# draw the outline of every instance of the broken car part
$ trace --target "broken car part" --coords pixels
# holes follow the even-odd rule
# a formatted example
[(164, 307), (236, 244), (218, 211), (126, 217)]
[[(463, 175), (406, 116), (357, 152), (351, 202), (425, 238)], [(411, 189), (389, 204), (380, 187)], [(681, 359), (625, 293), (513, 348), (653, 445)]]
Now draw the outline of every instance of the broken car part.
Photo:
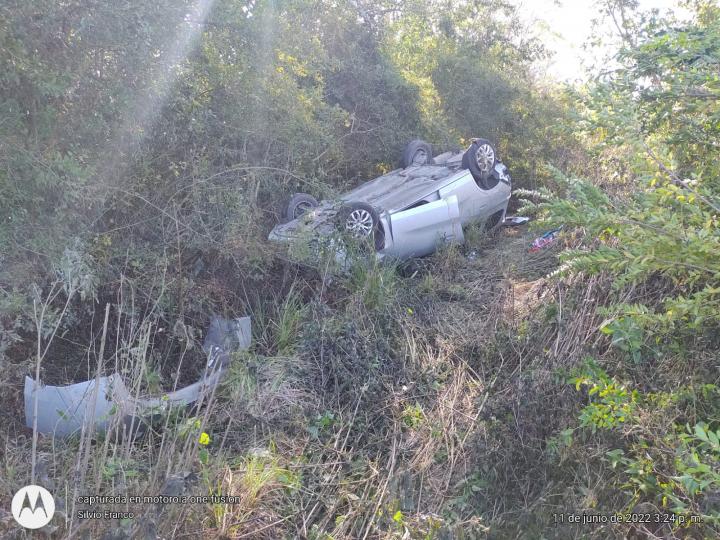
[(208, 394), (218, 385), (228, 366), (231, 352), (249, 348), (251, 341), (251, 322), (249, 317), (228, 320), (220, 317), (213, 317), (203, 344), (203, 349), (209, 357), (203, 377), (195, 383), (158, 397), (144, 398), (132, 395), (118, 373), (67, 386), (57, 386), (45, 385), (26, 376), (24, 387), (25, 418), (27, 427), (33, 428), (36, 395), (37, 399), (37, 429), (39, 433), (65, 437), (81, 432), (83, 425), (97, 431), (106, 431), (112, 419), (127, 421), (137, 417), (144, 417), (170, 406), (185, 406), (196, 402)]
[(518, 226), (529, 222), (530, 218), (523, 216), (507, 216), (503, 223), (506, 226)]

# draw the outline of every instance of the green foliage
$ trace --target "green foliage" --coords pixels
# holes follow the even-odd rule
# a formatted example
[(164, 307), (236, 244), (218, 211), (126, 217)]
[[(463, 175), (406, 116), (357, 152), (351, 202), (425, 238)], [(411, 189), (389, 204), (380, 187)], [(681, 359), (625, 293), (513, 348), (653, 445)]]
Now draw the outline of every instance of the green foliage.
[(331, 411), (326, 411), (323, 413), (317, 415), (313, 421), (307, 428), (308, 433), (313, 437), (318, 438), (322, 435), (327, 435), (328, 429), (335, 425), (336, 421), (335, 414)]
[[(675, 529), (699, 525), (689, 517), (700, 516), (708, 528), (698, 534), (712, 535), (720, 514), (713, 497), (718, 488), (718, 404), (709, 378), (716, 355), (712, 344), (720, 328), (720, 237), (718, 219), (720, 195), (718, 145), (720, 135), (717, 68), (720, 63), (720, 13), (704, 4), (698, 8), (698, 20), (683, 26), (661, 19), (657, 14), (638, 14), (628, 2), (605, 2), (601, 9), (622, 16), (623, 45), (617, 56), (618, 69), (573, 94), (579, 111), (580, 136), (590, 145), (593, 160), (581, 179), (552, 168), (553, 187), (522, 192), (526, 209), (540, 217), (539, 228), (564, 226), (563, 239), (572, 246), (561, 255), (563, 266), (558, 274), (583, 279), (599, 275), (613, 284), (597, 314), (603, 318), (596, 331), (609, 338), (610, 347), (601, 360), (586, 363), (571, 379), (577, 389), (587, 388), (587, 398), (579, 412), (579, 424), (550, 439), (552, 454), (564, 460), (575, 451), (590, 453), (582, 444), (590, 440), (604, 448), (602, 488), (611, 511), (631, 511), (642, 502), (683, 517), (670, 526)], [(614, 491), (624, 492), (623, 498), (611, 498)], [(685, 358), (699, 359), (687, 364)]]
[(347, 280), (349, 290), (362, 304), (368, 312), (381, 311), (387, 311), (396, 307), (395, 303), (398, 293), (398, 276), (395, 268), (390, 265), (383, 264), (374, 257), (370, 256), (370, 260), (362, 255), (353, 258)]
[(527, 83), (533, 62), (545, 54), (540, 43), (523, 32), (518, 10), (511, 5), (481, 2), (439, 6), (434, 1), (405, 3), (258, 1), (245, 6), (224, 0), (208, 3), (209, 11), (186, 17), (193, 3), (164, 1), (147, 4), (124, 0), (111, 6), (79, 0), (61, 3), (37, 0), (5, 3), (0, 9), (0, 88), (1, 98), (0, 149), (0, 281), (27, 292), (33, 279), (43, 290), (53, 279), (67, 248), (79, 249), (84, 265), (81, 297), (103, 296), (105, 286), (117, 284), (119, 275), (143, 295), (162, 289), (161, 304), (167, 314), (195, 317), (227, 302), (227, 294), (203, 294), (230, 272), (246, 281), (265, 281), (274, 255), (264, 246), (268, 228), (278, 219), (274, 210), (292, 191), (309, 191), (323, 197), (394, 166), (405, 142), (423, 136), (440, 147), (466, 142), (473, 135), (491, 136), (527, 174), (547, 149), (544, 118), (566, 110), (559, 99), (542, 97)]
[(680, 457), (677, 462), (679, 476), (672, 478), (682, 485), (688, 495), (695, 496), (711, 490), (716, 490), (720, 485), (720, 474), (718, 470), (720, 463), (720, 430), (713, 431), (703, 421), (693, 427), (687, 426), (687, 433), (681, 433), (678, 437), (681, 443), (680, 448)]
[[(653, 500), (668, 511), (684, 516), (700, 513), (703, 519), (709, 522), (714, 522), (720, 519), (720, 510), (709, 501), (709, 506), (704, 505), (703, 497), (714, 493), (720, 485), (720, 475), (717, 471), (720, 464), (720, 448), (718, 444), (718, 433), (709, 429), (705, 423), (701, 422), (694, 426), (668, 434), (660, 440), (642, 440), (632, 445), (629, 453), (620, 448), (605, 452), (606, 459), (612, 469), (621, 469), (624, 474), (622, 487), (632, 496), (631, 505), (637, 502), (641, 497)], [(665, 459), (661, 452), (668, 452), (675, 457), (671, 460)]]
[[(637, 323), (637, 317), (627, 316), (623, 316), (605, 321), (600, 327), (600, 331), (605, 334), (610, 336), (612, 345), (627, 353), (632, 359), (636, 363), (640, 361), (642, 357), (641, 353), (644, 345), (644, 334), (642, 329)], [(630, 311), (632, 308), (625, 308), (624, 312), (637, 314), (646, 311), (643, 306), (637, 306), (634, 312)]]
[(672, 293), (665, 298), (663, 308), (617, 305), (619, 312), (636, 321), (638, 325), (666, 333), (687, 330), (701, 330), (718, 324), (718, 304), (720, 297), (720, 242), (714, 208), (701, 200), (714, 196), (713, 190), (703, 189), (706, 195), (695, 194), (668, 181), (661, 187), (649, 187), (613, 201), (598, 187), (588, 182), (558, 176), (557, 181), (564, 191), (561, 197), (527, 192), (523, 195), (536, 199), (525, 206), (545, 217), (544, 224), (550, 227), (562, 225), (579, 228), (584, 232), (584, 246), (566, 251), (562, 257), (564, 273), (579, 272), (590, 273), (611, 272), (615, 275), (614, 288), (619, 289), (629, 284), (641, 283), (653, 277), (663, 277), (674, 286)]
[(416, 429), (423, 423), (425, 416), (422, 407), (417, 403), (414, 405), (407, 405), (404, 409), (401, 416), (403, 424), (407, 427), (411, 429)]
[(605, 429), (615, 428), (633, 420), (638, 399), (638, 392), (633, 390), (629, 391), (626, 386), (613, 379), (592, 360), (587, 359), (584, 371), (571, 380), (578, 391), (583, 386), (588, 387), (588, 396), (590, 400), (590, 404), (584, 407), (580, 416), (581, 427), (590, 427), (594, 433), (598, 428)]
[(292, 352), (298, 340), (302, 323), (307, 311), (307, 307), (303, 304), (302, 299), (292, 289), (280, 307), (277, 319), (274, 323), (276, 329), (274, 340), (279, 354), (287, 354)]
[[(319, 250), (321, 262), (295, 266), (267, 244), (267, 235), (288, 195), (301, 190), (323, 198), (394, 167), (405, 142), (422, 136), (440, 151), (467, 144), (470, 136), (490, 137), (510, 166), (516, 184), (541, 191), (552, 174), (539, 165), (548, 159), (565, 170), (582, 168), (572, 161), (582, 150), (579, 132), (604, 131), (608, 147), (616, 111), (609, 110), (572, 122), (573, 98), (538, 80), (535, 62), (547, 53), (527, 29), (520, 8), (506, 2), (268, 0), (199, 2), (176, 2), (11, 0), (0, 5), (0, 357), (24, 368), (34, 339), (48, 340), (56, 327), (66, 342), (88, 345), (88, 366), (100, 351), (97, 305), (113, 304), (105, 359), (127, 347), (133, 360), (145, 362), (140, 392), (162, 391), (176, 360), (199, 350), (198, 332), (211, 313), (253, 313), (254, 350), (235, 354), (214, 405), (191, 418), (173, 407), (138, 446), (124, 440), (120, 453), (139, 460), (110, 460), (97, 477), (110, 484), (124, 472), (146, 476), (139, 459), (158, 459), (153, 481), (174, 470), (200, 469), (208, 493), (244, 495), (243, 505), (216, 505), (197, 520), (209, 535), (248, 536), (260, 527), (269, 538), (295, 534), (330, 538), (323, 528), (339, 515), (337, 538), (389, 534), (438, 537), (442, 519), (392, 506), (381, 522), (376, 514), (389, 449), (405, 453), (406, 441), (388, 444), (396, 426), (391, 390), (425, 376), (405, 370), (437, 358), (448, 378), (460, 361), (478, 380), (486, 378), (485, 358), (512, 362), (516, 352), (471, 345), (467, 323), (489, 317), (469, 312), (460, 318), (432, 309), (445, 276), (452, 276), (447, 305), (488, 305), (484, 286), (458, 271), (466, 259), (455, 245), (434, 257), (436, 276), (425, 275), (422, 299), (405, 298), (406, 285), (391, 265), (380, 265), (365, 247), (347, 243), (347, 258), (338, 261), (336, 243)], [(592, 183), (557, 184), (570, 201), (552, 200), (537, 211), (594, 235), (575, 257), (596, 269), (618, 272), (618, 287), (659, 274), (679, 284), (680, 293), (667, 298), (672, 314), (615, 306), (605, 326), (621, 352), (646, 360), (653, 325), (684, 325), (685, 312), (703, 327), (713, 323), (715, 252), (711, 146), (703, 145), (702, 167), (685, 175), (692, 146), (676, 154), (686, 185), (643, 171), (647, 196), (626, 201), (627, 209)], [(430, 407), (401, 404), (400, 423), (413, 432), (411, 462), (436, 456), (423, 491), (443, 484), (453, 521), (472, 534), (486, 534), (477, 505), (504, 465), (494, 463), (457, 481), (476, 448), (473, 431), (485, 424), (485, 413), (460, 413), (473, 404), (459, 378), (458, 397), (442, 415), (464, 414), (473, 425), (425, 423)], [(591, 394), (585, 425), (615, 432), (633, 416), (633, 394), (601, 372), (586, 374)], [(286, 457), (245, 454), (248, 446), (278, 435), (274, 416), (296, 407), (304, 410), (278, 438), (288, 456), (319, 450), (303, 474), (320, 482), (303, 481), (302, 495), (278, 513), (272, 500), (301, 481), (280, 464)], [(689, 243), (654, 240), (643, 228), (618, 230), (628, 208), (639, 221), (653, 219), (652, 227), (681, 228)], [(619, 87), (580, 96), (616, 106), (632, 103)], [(699, 107), (682, 112), (699, 120), (697, 130), (711, 129), (715, 113)], [(364, 498), (315, 506), (351, 484)], [(52, 297), (39, 328), (33, 326), (33, 304)], [(522, 319), (520, 349), (533, 342), (535, 326)], [(559, 303), (545, 314), (559, 325), (568, 306)], [(364, 459), (373, 462), (357, 483), (351, 471)], [(670, 253), (669, 262), (643, 254), (645, 247)], [(709, 463), (710, 449), (691, 441), (702, 463)], [(711, 37), (687, 41), (715, 54)], [(300, 242), (294, 248), (313, 259), (317, 246)], [(50, 349), (41, 374), (47, 376), (57, 355)], [(557, 446), (571, 447), (575, 431), (566, 431)], [(659, 111), (653, 125), (674, 130)], [(513, 418), (498, 402), (489, 414)], [(650, 142), (663, 160), (676, 151), (661, 152), (659, 139)], [(151, 328), (188, 330), (183, 338)], [(442, 319), (447, 316), (459, 335), (448, 334)], [(494, 515), (512, 515), (513, 509), (499, 504)], [(430, 478), (437, 470), (448, 472), (447, 482)], [(688, 473), (700, 484), (707, 481), (700, 470)], [(487, 312), (501, 325), (505, 310)], [(176, 436), (184, 450), (179, 457), (172, 450)], [(438, 320), (437, 328), (422, 332), (429, 319)], [(435, 505), (435, 492), (417, 501)], [(108, 438), (103, 452), (119, 450)], [(523, 438), (523, 450), (539, 437)], [(681, 257), (686, 266), (670, 268)], [(698, 253), (704, 237), (707, 253)], [(149, 482), (147, 492), (162, 488)]]
[[(720, 477), (717, 471), (720, 464), (720, 434), (702, 421), (684, 426), (671, 422), (665, 422), (666, 428), (654, 428), (645, 424), (652, 415), (662, 418), (690, 414), (693, 408), (700, 412), (700, 405), (710, 399), (714, 389), (706, 388), (699, 393), (690, 386), (667, 394), (629, 392), (593, 363), (587, 363), (587, 374), (574, 378), (577, 388), (584, 384), (590, 388), (591, 403), (582, 409), (580, 416), (580, 427), (590, 427), (594, 434), (597, 428), (622, 430), (628, 434), (637, 431), (637, 435), (624, 437), (625, 447), (605, 451), (603, 461), (611, 468), (607, 475), (607, 485), (624, 491), (629, 497), (624, 508), (613, 508), (619, 512), (630, 512), (641, 501), (650, 501), (665, 511), (678, 514), (678, 521), (673, 523), (673, 528), (692, 524), (691, 515), (700, 516), (705, 523), (713, 523), (720, 519), (720, 510), (713, 502), (712, 495), (718, 488)], [(574, 430), (564, 430), (554, 443), (555, 447), (577, 445), (578, 441), (568, 435)], [(687, 393), (696, 400), (691, 407), (681, 396)]]
[[(528, 83), (533, 62), (545, 54), (539, 41), (526, 36), (517, 8), (507, 4), (462, 2), (440, 8), (434, 1), (406, 3), (259, 1), (246, 6), (224, 0), (207, 3), (210, 9), (187, 18), (192, 2), (140, 3), (128, 0), (110, 5), (78, 0), (63, 3), (35, 0), (0, 5), (0, 140), (0, 283), (28, 297), (33, 281), (43, 292), (58, 276), (72, 281), (83, 301), (117, 295), (118, 282), (141, 296), (161, 295), (157, 302), (163, 317), (200, 320), (246, 294), (239, 289), (268, 286), (276, 253), (266, 247), (267, 230), (277, 221), (277, 209), (294, 190), (330, 197), (351, 184), (394, 167), (404, 144), (415, 137), (425, 137), (440, 149), (466, 143), (469, 136), (484, 135), (496, 140), (521, 177), (535, 175), (535, 165), (550, 148), (545, 125), (567, 108), (556, 95), (549, 99)], [(353, 278), (369, 307), (379, 306), (390, 287), (389, 277), (374, 271)], [(68, 322), (79, 323), (88, 313), (68, 313)], [(16, 310), (3, 312), (14, 322), (23, 316)]]
[(653, 19), (644, 22), (637, 47), (626, 46), (617, 57), (623, 65), (610, 78), (591, 86), (582, 99), (584, 107), (583, 126), (601, 156), (625, 148), (635, 156), (625, 161), (622, 173), (595, 183), (567, 178), (556, 172), (559, 197), (545, 191), (528, 206), (546, 218), (548, 225), (562, 224), (583, 229), (584, 246), (565, 255), (566, 270), (592, 272), (611, 271), (616, 277), (615, 286), (619, 288), (659, 277), (666, 279), (674, 289), (664, 300), (662, 307), (618, 306), (625, 319), (666, 334), (707, 331), (717, 326), (720, 288), (720, 241), (717, 219), (720, 190), (716, 140), (719, 135), (716, 68), (720, 63), (720, 51), (717, 46), (720, 22), (708, 11), (704, 23), (684, 28), (662, 26), (662, 21)]

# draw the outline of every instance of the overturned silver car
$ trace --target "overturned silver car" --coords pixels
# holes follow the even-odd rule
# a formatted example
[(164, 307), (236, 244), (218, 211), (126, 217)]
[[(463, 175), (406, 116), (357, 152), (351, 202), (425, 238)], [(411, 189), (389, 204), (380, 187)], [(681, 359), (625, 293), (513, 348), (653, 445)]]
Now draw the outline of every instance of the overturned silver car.
[(475, 139), (465, 152), (446, 152), (432, 158), (431, 145), (418, 139), (408, 144), (403, 155), (403, 167), (363, 184), (333, 200), (320, 202), (306, 194), (294, 194), (284, 212), (285, 222), (273, 227), (268, 240), (288, 243), (301, 238), (329, 238), (336, 234), (368, 240), (379, 257), (403, 260), (432, 253), (443, 243), (464, 243), (463, 226), (473, 222), (484, 223), (489, 230), (503, 222), (511, 192), (511, 179), (508, 169), (498, 158), (494, 147), (487, 139)]

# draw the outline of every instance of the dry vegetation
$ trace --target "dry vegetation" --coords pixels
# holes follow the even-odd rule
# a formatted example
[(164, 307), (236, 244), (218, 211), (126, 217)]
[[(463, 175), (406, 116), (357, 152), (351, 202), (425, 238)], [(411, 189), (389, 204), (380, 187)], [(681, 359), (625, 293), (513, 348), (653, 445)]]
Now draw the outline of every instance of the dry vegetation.
[[(124, 436), (119, 425), (97, 438), (91, 432), (67, 441), (40, 435), (35, 453), (30, 430), (24, 429), (19, 385), (11, 385), (1, 398), (5, 425), (2, 490), (8, 494), (35, 470), (37, 481), (53, 491), (61, 518), (53, 520), (53, 536), (87, 538), (381, 538), (576, 537), (588, 532), (588, 525), (555, 525), (554, 512), (596, 513), (623, 507), (628, 500), (609, 486), (603, 439), (590, 432), (571, 434), (585, 400), (570, 383), (588, 355), (611, 363), (616, 356), (607, 337), (598, 332), (601, 306), (658, 295), (659, 284), (612, 293), (608, 276), (556, 277), (561, 242), (531, 254), (527, 249), (535, 233), (524, 228), (505, 228), (491, 236), (468, 230), (468, 243), (396, 269), (361, 260), (345, 275), (278, 261), (275, 292), (247, 304), (254, 323), (252, 349), (234, 354), (230, 370), (221, 387), (197, 408), (159, 414), (135, 437)], [(200, 362), (198, 333), (190, 329), (171, 329), (151, 313), (137, 319), (119, 292), (120, 303), (107, 308), (110, 321), (86, 348), (86, 373), (95, 373), (97, 358), (105, 357), (104, 366), (121, 372), (129, 387), (148, 394), (172, 387), (184, 367)], [(234, 504), (99, 504), (92, 507), (74, 502), (78, 495), (134, 496), (235, 495)], [(642, 525), (593, 525), (595, 537), (623, 537), (658, 533)], [(76, 519), (72, 516), (84, 509), (134, 512), (133, 520)], [(6, 538), (25, 538), (6, 513), (1, 523)], [(662, 418), (645, 417), (642, 429), (660, 429)], [(152, 347), (170, 352), (164, 369)], [(98, 351), (101, 334), (108, 333), (104, 356)], [(83, 378), (64, 371), (65, 382)]]
[[(132, 441), (113, 430), (106, 437), (64, 441), (40, 436), (37, 452), (37, 477), (56, 494), (60, 511), (70, 517), (84, 506), (72, 502), (77, 494), (148, 495), (232, 494), (241, 498), (237, 504), (98, 505), (102, 510), (133, 511), (136, 519), (115, 522), (70, 519), (67, 530), (59, 524), (57, 532), (91, 538), (225, 536), (235, 538), (366, 538), (438, 535), (442, 537), (471, 537), (494, 530), (526, 529), (535, 506), (543, 503), (548, 484), (536, 475), (549, 473), (544, 441), (561, 426), (568, 409), (554, 380), (558, 368), (571, 366), (584, 349), (588, 318), (568, 307), (552, 316), (547, 311), (548, 299), (562, 297), (562, 285), (543, 277), (556, 266), (555, 248), (527, 254), (531, 233), (507, 228), (491, 239), (477, 235), (463, 250), (453, 247), (401, 271), (362, 262), (347, 276), (330, 276), (285, 265), (286, 296), (274, 304), (262, 303), (252, 314), (255, 326), (253, 350), (235, 354), (230, 372), (220, 390), (198, 412), (177, 412), (158, 417), (144, 435)], [(148, 388), (147, 344), (161, 339), (152, 320), (129, 322), (118, 316), (117, 326), (133, 328), (135, 333), (118, 333), (111, 357), (132, 387)], [(5, 491), (30, 473), (32, 438), (5, 438)], [(15, 431), (25, 431), (17, 411), (23, 408), (17, 390), (3, 395), (3, 408)], [(538, 341), (535, 326), (550, 328)], [(200, 433), (208, 433), (210, 445), (199, 444)], [(9, 524), (5, 534), (23, 535)], [(198, 345), (187, 341), (184, 356), (188, 351)]]
[[(0, 537), (5, 538), (306, 538), (316, 540), (522, 538), (717, 538), (720, 533), (720, 271), (720, 128), (720, 9), (713, 0), (687, 2), (693, 17), (688, 23), (639, 9), (635, 0), (598, 0), (598, 15), (620, 32), (601, 78), (562, 88), (537, 76), (548, 53), (512, 2), (479, 1), (311, 0), (116, 0), (11, 0), (0, 3)], [(395, 267), (360, 258), (347, 272), (330, 271), (331, 264), (301, 264), (294, 253), (271, 246), (266, 237), (291, 193), (302, 191), (326, 199), (394, 167), (405, 143), (418, 137), (433, 142), (436, 153), (466, 144), (473, 135), (491, 138), (513, 174), (513, 212), (533, 214), (532, 228), (505, 228), (493, 237), (469, 227), (465, 246), (448, 246), (434, 256)], [(201, 346), (212, 316), (252, 316), (252, 346), (233, 355), (224, 382), (193, 408), (156, 411), (136, 433), (114, 424), (104, 435), (87, 429), (73, 438), (51, 438), (24, 425), (23, 377), (62, 385), (116, 372), (136, 396), (156, 396), (198, 380), (208, 360)], [(42, 532), (21, 531), (8, 511), (13, 493), (34, 481), (55, 495), (57, 515)], [(670, 523), (557, 524), (560, 515), (616, 516), (634, 512), (675, 517)], [(163, 504), (151, 497), (236, 496), (234, 503)], [(150, 502), (86, 505), (78, 496), (151, 496)], [(535, 235), (562, 226), (558, 242), (533, 254), (527, 250)], [(78, 519), (82, 510), (132, 512), (132, 519)]]

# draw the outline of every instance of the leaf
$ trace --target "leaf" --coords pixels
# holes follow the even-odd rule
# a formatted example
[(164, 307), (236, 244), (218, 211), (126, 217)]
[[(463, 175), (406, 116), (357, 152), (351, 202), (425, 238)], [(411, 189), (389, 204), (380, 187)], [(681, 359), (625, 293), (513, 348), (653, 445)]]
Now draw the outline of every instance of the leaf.
[(706, 442), (708, 442), (708, 436), (704, 428), (701, 424), (697, 424), (694, 428), (695, 435), (700, 439)]
[(718, 433), (709, 430), (707, 433), (710, 444), (715, 448), (718, 449), (720, 448), (720, 439)]

